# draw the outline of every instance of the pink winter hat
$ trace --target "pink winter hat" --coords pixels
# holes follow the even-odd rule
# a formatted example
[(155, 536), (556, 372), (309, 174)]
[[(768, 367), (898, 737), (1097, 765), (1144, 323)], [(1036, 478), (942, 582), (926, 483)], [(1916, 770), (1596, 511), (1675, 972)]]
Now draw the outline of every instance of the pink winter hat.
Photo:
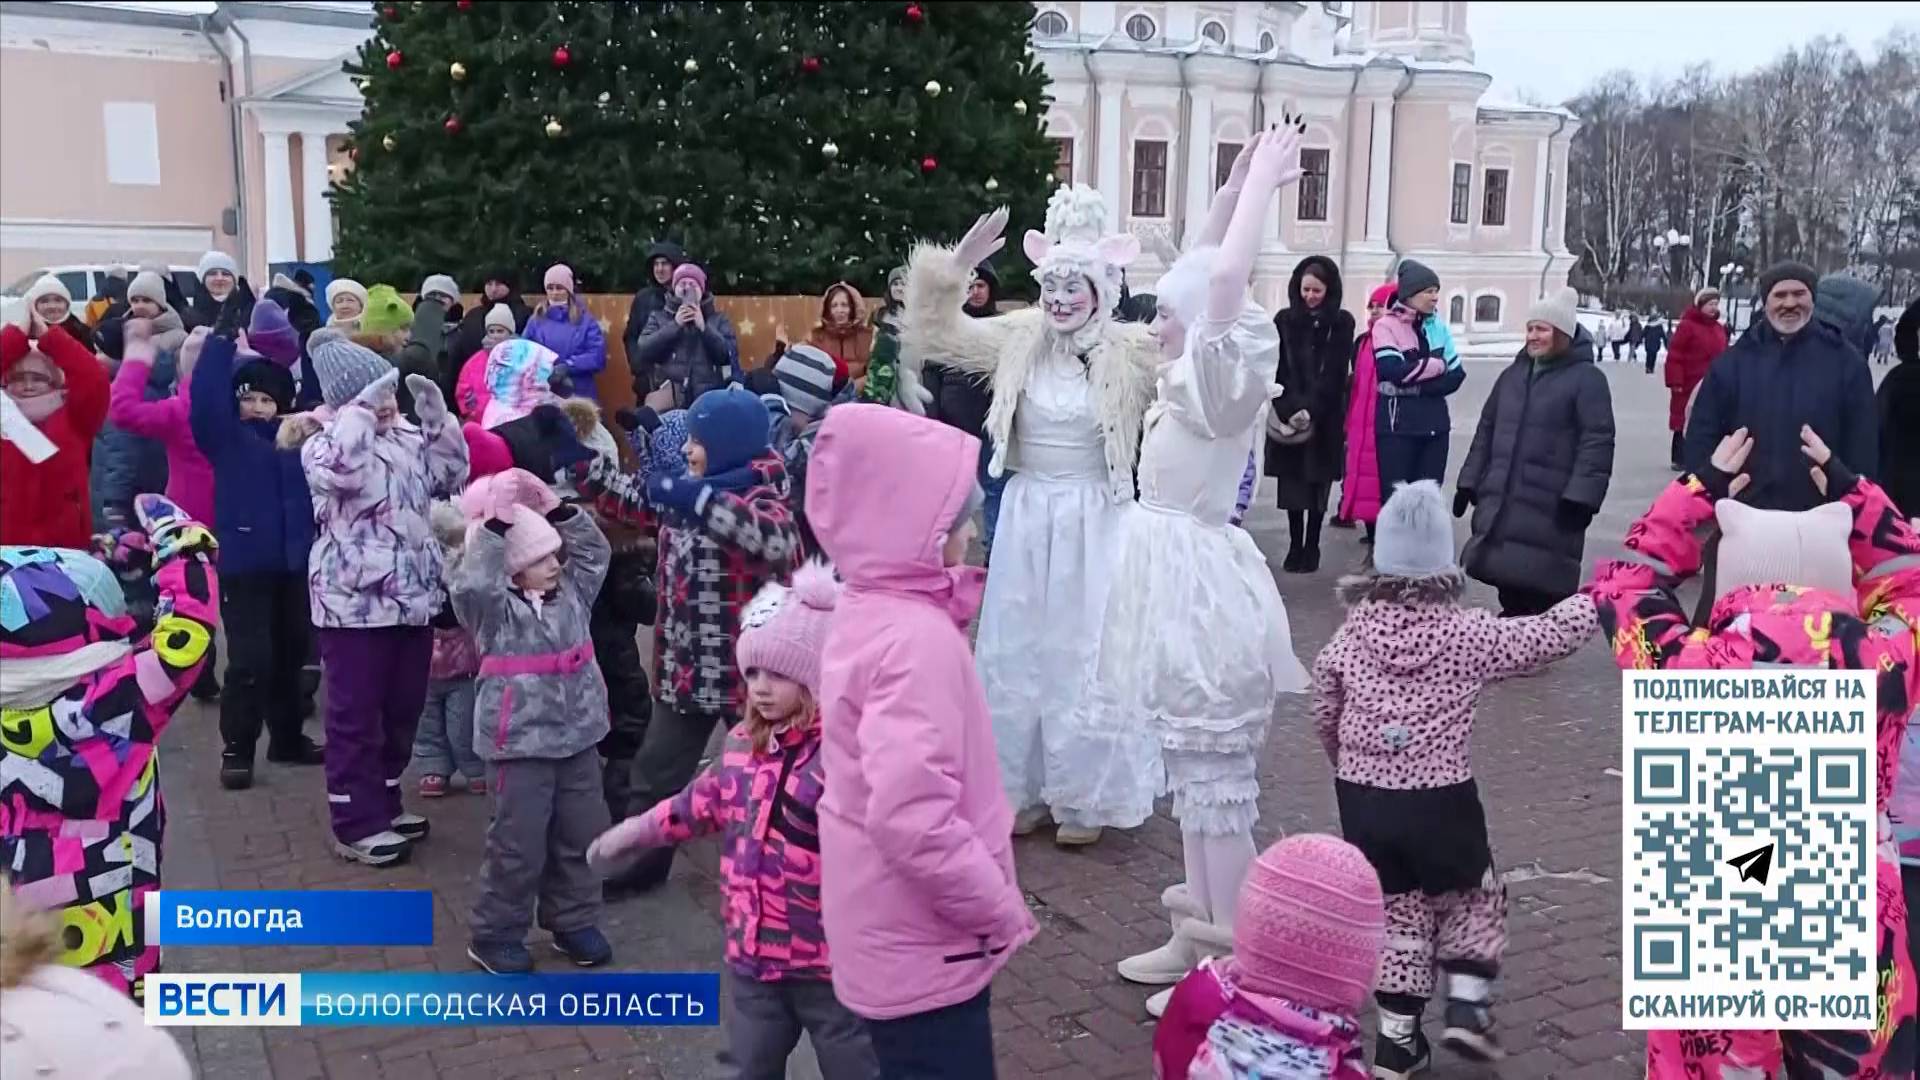
[(474, 481), (503, 472), (513, 467), (511, 452), (505, 439), (469, 420), (462, 424), (461, 432), (468, 449), (469, 459), (469, 480)]
[(545, 287), (559, 285), (565, 288), (570, 295), (576, 291), (574, 274), (570, 267), (563, 263), (556, 263), (546, 271), (543, 283)]
[(1234, 969), (1240, 989), (1347, 1016), (1357, 1015), (1374, 987), (1385, 939), (1383, 896), (1377, 873), (1358, 849), (1336, 836), (1300, 833), (1271, 845), (1252, 865), (1242, 886), (1234, 929)]
[(522, 504), (514, 506), (512, 520), (505, 534), (506, 554), (506, 569), (511, 577), (560, 550), (562, 542), (558, 533), (544, 517), (530, 507)]
[(676, 290), (683, 280), (691, 280), (698, 285), (704, 295), (708, 291), (707, 276), (702, 268), (693, 262), (683, 262), (673, 270), (670, 280), (670, 288)]
[(793, 680), (818, 697), (824, 641), (840, 588), (830, 567), (816, 560), (796, 571), (791, 588), (774, 583), (764, 587), (742, 614), (736, 653), (737, 664), (743, 672), (758, 669)]

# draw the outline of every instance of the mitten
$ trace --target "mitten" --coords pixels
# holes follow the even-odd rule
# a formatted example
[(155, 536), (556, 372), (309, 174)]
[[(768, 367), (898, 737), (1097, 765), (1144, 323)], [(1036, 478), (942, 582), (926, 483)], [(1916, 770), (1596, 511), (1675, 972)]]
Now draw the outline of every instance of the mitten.
[(587, 864), (599, 875), (608, 876), (621, 870), (646, 846), (643, 842), (647, 833), (645, 815), (635, 815), (624, 820), (605, 831), (591, 843), (586, 853)]
[(161, 495), (146, 493), (135, 496), (136, 514), (152, 545), (158, 563), (186, 554), (212, 555), (218, 546), (213, 534), (205, 527), (188, 516), (175, 504)]
[(1476, 497), (1472, 489), (1457, 488), (1452, 507), (1453, 515), (1457, 518), (1464, 516), (1469, 508), (1474, 504)]
[[(357, 405), (373, 410), (394, 403), (397, 397), (397, 387), (400, 377), (399, 369), (393, 369), (384, 374), (366, 387), (357, 395), (350, 404)], [(444, 412), (444, 402), (441, 408)]]
[(648, 501), (657, 508), (678, 510), (690, 516), (697, 516), (710, 495), (710, 486), (700, 479), (687, 477), (677, 478), (657, 476), (649, 480), (647, 487)]
[(439, 386), (431, 379), (417, 373), (407, 375), (405, 381), (414, 403), (415, 413), (422, 425), (437, 425), (446, 421), (449, 415), (444, 396)]

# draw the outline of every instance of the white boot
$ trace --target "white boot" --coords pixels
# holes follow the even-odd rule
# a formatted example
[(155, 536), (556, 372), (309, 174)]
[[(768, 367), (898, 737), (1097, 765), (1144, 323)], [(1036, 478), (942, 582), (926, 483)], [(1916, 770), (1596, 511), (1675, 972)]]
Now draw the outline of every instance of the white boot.
[(1037, 806), (1016, 813), (1011, 835), (1018, 837), (1030, 835), (1043, 825), (1050, 821), (1050, 812), (1046, 806)]
[(351, 843), (335, 839), (333, 845), (335, 853), (343, 858), (371, 866), (384, 866), (393, 865), (406, 861), (410, 851), (410, 843), (407, 838), (393, 831), (383, 831)]
[[(1186, 918), (1176, 929), (1176, 940), (1183, 940), (1195, 958), (1195, 965), (1210, 957), (1225, 957), (1232, 952), (1232, 928), (1218, 926), (1204, 920)], [(1148, 998), (1145, 1007), (1150, 1016), (1157, 1018), (1163, 1015), (1176, 987), (1170, 986)], [(1174, 980), (1175, 984), (1188, 973), (1184, 972)]]
[(1190, 920), (1206, 921), (1207, 912), (1193, 897), (1187, 884), (1179, 883), (1168, 887), (1162, 894), (1162, 902), (1169, 912), (1172, 935), (1168, 943), (1145, 953), (1123, 959), (1118, 966), (1119, 974), (1126, 980), (1147, 985), (1166, 985), (1176, 982), (1198, 962), (1198, 957), (1188, 941), (1179, 932), (1180, 924)]
[(1149, 1016), (1158, 1019), (1163, 1016), (1169, 1004), (1175, 988), (1168, 987), (1150, 996), (1145, 1003), (1145, 1009)]

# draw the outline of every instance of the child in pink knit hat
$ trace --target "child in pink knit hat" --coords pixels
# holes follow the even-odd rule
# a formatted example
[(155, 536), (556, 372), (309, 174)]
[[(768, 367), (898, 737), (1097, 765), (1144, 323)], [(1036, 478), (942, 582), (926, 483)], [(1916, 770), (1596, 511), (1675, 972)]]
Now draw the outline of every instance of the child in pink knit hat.
[(724, 833), (721, 868), (727, 934), (725, 952), (728, 980), (725, 1061), (742, 1077), (781, 1076), (802, 1029), (808, 1033), (825, 1080), (869, 1080), (879, 1070), (862, 1021), (837, 1001), (832, 986), (821, 912), (821, 870), (817, 805), (824, 790), (818, 700), (824, 641), (840, 589), (830, 568), (814, 562), (795, 573), (792, 588), (768, 584), (744, 612), (735, 656), (748, 684), (745, 720), (730, 731), (719, 759), (681, 793), (613, 827), (592, 844), (588, 860), (603, 873), (618, 873), (642, 850), (684, 842), (717, 830)]
[(1250, 867), (1239, 894), (1231, 960), (1209, 958), (1177, 985), (1153, 1039), (1155, 1080), (1233, 1080), (1256, 1077), (1324, 1078), (1328, 1080), (1364, 1080), (1367, 1074), (1357, 1017), (1373, 987), (1385, 941), (1385, 915), (1379, 878), (1360, 850), (1334, 836), (1302, 833), (1271, 845)]
[(607, 695), (591, 646), (589, 614), (610, 562), (610, 545), (590, 515), (559, 500), (543, 481), (522, 470), (512, 469), (478, 480), (462, 495), (461, 506), (470, 522), (462, 557), (450, 580), (451, 602), (459, 623), (471, 632), (480, 656), (475, 699), (475, 749), (484, 761), (492, 808), (481, 887), (470, 921), (469, 959), (493, 974), (522, 974), (534, 967), (523, 938), (537, 916), (558, 952), (579, 967), (610, 962), (613, 949), (597, 926), (601, 908), (601, 884), (587, 864), (587, 847), (608, 825), (597, 746), (609, 731)]

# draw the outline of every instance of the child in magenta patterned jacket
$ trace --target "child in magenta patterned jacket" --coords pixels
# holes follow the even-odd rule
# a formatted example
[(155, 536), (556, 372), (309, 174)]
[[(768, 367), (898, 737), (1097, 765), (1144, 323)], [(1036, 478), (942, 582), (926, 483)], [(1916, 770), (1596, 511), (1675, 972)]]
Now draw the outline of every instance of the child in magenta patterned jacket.
[(796, 573), (792, 589), (770, 583), (744, 612), (736, 656), (749, 690), (745, 719), (728, 734), (720, 759), (683, 791), (605, 832), (588, 850), (589, 861), (604, 872), (617, 870), (640, 850), (682, 843), (720, 829), (725, 833), (721, 864), (727, 934), (725, 954), (729, 980), (726, 1050), (721, 1059), (743, 1077), (780, 1076), (804, 1026), (826, 1080), (868, 1080), (878, 1071), (863, 1023), (835, 999), (820, 906), (821, 873), (817, 805), (824, 788), (817, 698), (825, 632), (839, 590), (830, 568), (814, 562)]
[(1304, 833), (1274, 843), (1251, 864), (1238, 895), (1232, 959), (1208, 958), (1176, 986), (1153, 1040), (1154, 1080), (1249, 1080), (1284, 1077), (1299, 1080), (1367, 1080), (1368, 1074), (1358, 1018), (1377, 975), (1385, 939), (1383, 900), (1378, 876), (1358, 849), (1337, 837)]
[(1499, 1058), (1488, 1002), (1506, 943), (1506, 894), (1493, 864), (1483, 809), (1472, 774), (1470, 750), (1475, 704), (1488, 682), (1526, 673), (1571, 654), (1598, 629), (1594, 606), (1582, 596), (1570, 597), (1539, 617), (1507, 618), (1459, 603), (1465, 580), (1456, 560), (1448, 506), (1432, 480), (1403, 485), (1389, 497), (1377, 520), (1371, 573), (1341, 580), (1341, 596), (1351, 606), (1347, 618), (1313, 665), (1315, 727), (1334, 768), (1342, 835), (1366, 854), (1382, 880), (1389, 942), (1379, 980), (1380, 1034), (1375, 1053), (1375, 1077), (1398, 1080), (1426, 1068), (1431, 1054), (1419, 1020), (1435, 987), (1435, 963), (1446, 976), (1445, 1046), (1480, 1061)]

